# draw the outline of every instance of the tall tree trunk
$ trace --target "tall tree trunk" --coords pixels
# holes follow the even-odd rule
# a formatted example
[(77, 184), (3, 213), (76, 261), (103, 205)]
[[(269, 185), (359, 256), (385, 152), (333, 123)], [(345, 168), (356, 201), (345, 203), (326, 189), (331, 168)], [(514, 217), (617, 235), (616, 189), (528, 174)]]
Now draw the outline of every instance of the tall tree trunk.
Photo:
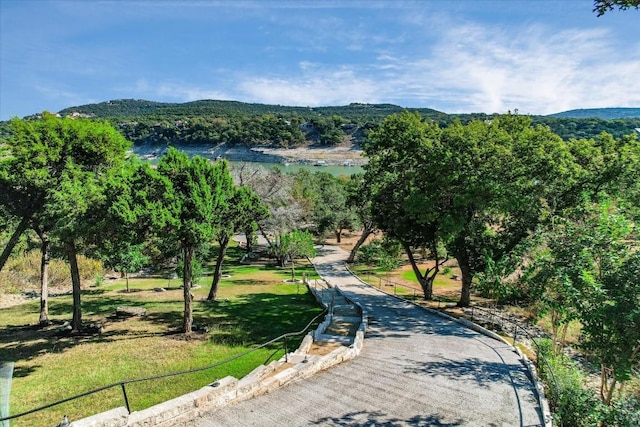
[(30, 215), (22, 218), (20, 222), (12, 235), (7, 245), (0, 256), (0, 271), (1, 271), (9, 257), (13, 249), (18, 242), (20, 237), (27, 229), (32, 216)]
[(40, 295), (40, 308), (39, 325), (47, 325), (51, 322), (48, 317), (48, 286), (49, 274), (50, 252), (50, 241), (47, 234), (40, 230), (37, 231), (42, 243), (41, 254)]
[(129, 277), (128, 272), (125, 271), (124, 274), (126, 286), (126, 292), (128, 293), (130, 292), (129, 283)]
[(78, 333), (82, 330), (81, 294), (80, 276), (78, 267), (76, 250), (74, 241), (70, 240), (65, 245), (70, 268), (71, 278), (72, 282), (73, 304), (72, 332)]
[(339, 245), (341, 242), (341, 233), (342, 229), (337, 229), (335, 233), (336, 237), (336, 240)]
[(457, 256), (456, 256), (461, 272), (461, 277), (462, 281), (461, 292), (460, 300), (457, 305), (459, 307), (466, 307), (470, 306), (471, 300), (471, 288), (473, 277), (473, 273), (470, 266), (468, 257), (465, 252)]
[(269, 238), (267, 234), (261, 226), (259, 224), (259, 229), (261, 233), (267, 242), (269, 246), (272, 251), (274, 250), (274, 246), (272, 241)]
[(436, 254), (434, 267), (427, 269), (423, 275), (416, 262), (410, 247), (409, 245), (404, 245), (405, 252), (406, 252), (414, 273), (420, 284), (426, 300), (433, 300), (433, 284), (436, 276), (439, 271), (440, 261)]
[(246, 244), (246, 252), (248, 253), (252, 253), (253, 251), (253, 241), (254, 231), (252, 228), (248, 228), (245, 230)]
[(189, 335), (192, 331), (193, 318), (192, 307), (191, 285), (192, 271), (192, 266), (194, 251), (194, 247), (191, 245), (185, 245), (183, 249), (183, 278), (184, 312), (182, 331), (183, 332)]
[(222, 266), (224, 258), (229, 241), (229, 236), (225, 236), (218, 240), (219, 246), (219, 250), (215, 266), (212, 283), (207, 299), (207, 300), (211, 301), (215, 301), (217, 297), (217, 293), (222, 273)]
[(351, 251), (349, 256), (346, 262), (348, 263), (352, 263), (356, 260), (355, 259), (357, 252), (359, 249), (364, 243), (369, 236), (374, 233), (374, 229), (372, 228), (365, 228), (362, 233), (360, 237)]

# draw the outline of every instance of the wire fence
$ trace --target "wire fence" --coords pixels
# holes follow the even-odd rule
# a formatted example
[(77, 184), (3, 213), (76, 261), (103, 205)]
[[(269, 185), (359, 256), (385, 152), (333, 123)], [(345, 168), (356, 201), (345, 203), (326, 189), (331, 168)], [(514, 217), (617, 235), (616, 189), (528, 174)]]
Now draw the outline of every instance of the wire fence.
[[(126, 386), (130, 384), (138, 383), (165, 378), (189, 374), (214, 369), (234, 361), (250, 354), (256, 351), (272, 345), (281, 341), (286, 361), (288, 356), (287, 338), (297, 337), (308, 332), (327, 311), (325, 310), (316, 316), (300, 331), (283, 334), (273, 339), (246, 351), (216, 363), (202, 367), (152, 376), (138, 378), (125, 380), (107, 385), (91, 390), (60, 400), (20, 413), (0, 418), (0, 426), (5, 422), (38, 412), (72, 401), (107, 390), (115, 388), (120, 388), (124, 404), (128, 412), (131, 413), (129, 395), (128, 397)], [(280, 349), (276, 349), (263, 364), (266, 364)]]

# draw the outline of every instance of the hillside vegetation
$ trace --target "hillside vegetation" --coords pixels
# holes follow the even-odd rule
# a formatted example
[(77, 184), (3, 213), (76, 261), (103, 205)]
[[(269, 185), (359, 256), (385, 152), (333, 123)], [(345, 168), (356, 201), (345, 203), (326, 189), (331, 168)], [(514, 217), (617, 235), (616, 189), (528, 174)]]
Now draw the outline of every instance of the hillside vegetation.
[[(419, 113), (424, 119), (436, 122), (443, 128), (458, 120), (465, 123), (473, 119), (491, 120), (495, 115), (482, 113), (466, 114), (449, 114), (429, 108), (405, 108), (391, 104), (373, 104), (353, 103), (345, 106), (303, 107), (273, 105), (217, 100), (203, 100), (184, 103), (164, 103), (145, 100), (121, 99), (92, 104), (70, 107), (60, 111), (59, 115), (103, 118), (109, 120), (125, 137), (136, 145), (190, 145), (247, 144), (289, 148), (312, 144), (323, 146), (332, 146), (345, 142), (360, 144), (366, 143), (368, 132), (378, 127), (382, 120), (390, 115), (406, 110)], [(533, 124), (546, 125), (565, 140), (572, 138), (594, 138), (604, 131), (618, 138), (635, 132), (635, 128), (640, 128), (640, 109), (628, 108), (607, 109), (576, 110), (547, 116), (532, 116)]]
[(590, 109), (576, 109), (549, 115), (549, 117), (570, 118), (596, 118), (608, 120), (611, 119), (640, 118), (640, 108), (594, 108)]

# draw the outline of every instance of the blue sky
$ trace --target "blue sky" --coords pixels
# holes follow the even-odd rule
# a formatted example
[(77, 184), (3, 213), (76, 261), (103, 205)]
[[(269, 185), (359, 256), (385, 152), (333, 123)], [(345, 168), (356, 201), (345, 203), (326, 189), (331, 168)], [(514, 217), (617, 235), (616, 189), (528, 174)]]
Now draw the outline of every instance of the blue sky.
[(516, 109), (525, 114), (547, 114), (577, 108), (612, 107), (640, 107), (640, 10), (615, 11), (597, 18), (591, 0), (506, 0), (332, 1), (328, 0), (198, 1), (112, 1), (0, 0), (0, 119), (62, 109), (71, 106), (122, 98), (180, 102), (202, 99), (222, 99), (274, 104), (307, 106), (344, 105), (354, 102), (391, 103), (406, 107), (427, 107), (446, 112), (503, 112)]

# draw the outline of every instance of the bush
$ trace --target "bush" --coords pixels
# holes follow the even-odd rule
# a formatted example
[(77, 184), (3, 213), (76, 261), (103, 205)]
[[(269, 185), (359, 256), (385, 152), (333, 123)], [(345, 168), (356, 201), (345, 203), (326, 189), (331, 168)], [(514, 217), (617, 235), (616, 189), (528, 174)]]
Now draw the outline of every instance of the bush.
[(550, 339), (536, 340), (538, 363), (538, 371), (541, 379), (546, 385), (546, 392), (553, 415), (555, 424), (565, 427), (607, 426), (630, 427), (640, 425), (640, 403), (634, 396), (626, 396), (620, 399), (610, 406), (604, 405), (596, 396), (594, 392), (585, 387), (587, 377), (577, 364), (563, 355), (556, 357), (552, 357), (552, 344)]
[(373, 265), (379, 257), (380, 249), (379, 240), (374, 239), (371, 243), (361, 246), (358, 251), (358, 261), (365, 264)]
[(602, 406), (600, 414), (600, 422), (602, 426), (635, 427), (640, 426), (640, 402), (637, 398), (630, 396), (626, 396), (615, 402), (610, 406)]
[[(9, 259), (0, 274), (0, 280), (3, 292), (16, 292), (39, 289), (40, 285), (40, 274), (41, 250), (35, 249), (30, 251), (22, 253)], [(71, 282), (68, 263), (62, 259), (52, 258), (49, 264), (49, 286), (55, 288), (71, 287)], [(78, 267), (82, 281), (94, 281), (96, 277), (102, 273), (103, 267), (101, 261), (78, 255)]]
[(546, 391), (550, 406), (554, 416), (554, 424), (569, 427), (577, 427), (598, 425), (596, 419), (598, 402), (593, 394), (584, 388), (585, 376), (574, 363), (564, 356), (553, 357), (551, 339), (536, 340), (537, 348), (537, 354), (539, 375), (547, 386)]
[(401, 262), (400, 256), (402, 252), (402, 248), (396, 243), (388, 240), (374, 239), (368, 244), (361, 246), (358, 252), (358, 261), (365, 264), (378, 266), (382, 269), (386, 271), (392, 270), (400, 266)]

